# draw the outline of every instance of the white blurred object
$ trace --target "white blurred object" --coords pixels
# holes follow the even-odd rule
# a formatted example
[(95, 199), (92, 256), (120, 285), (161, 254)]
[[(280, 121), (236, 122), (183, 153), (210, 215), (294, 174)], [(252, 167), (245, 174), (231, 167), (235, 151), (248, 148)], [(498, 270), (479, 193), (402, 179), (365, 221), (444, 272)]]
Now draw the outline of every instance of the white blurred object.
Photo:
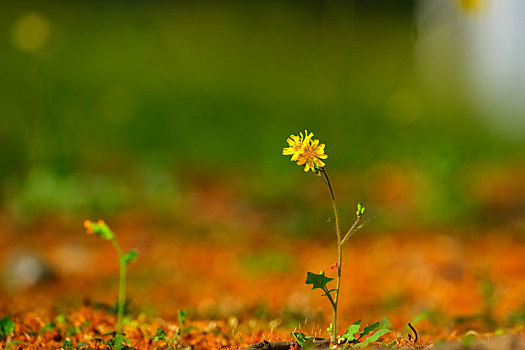
[(31, 251), (23, 248), (15, 248), (8, 253), (3, 268), (4, 271), (3, 278), (5, 286), (8, 290), (15, 291), (31, 287), (43, 280), (52, 276), (51, 271), (46, 263), (37, 255)]
[(430, 95), (440, 99), (454, 100), (458, 98), (466, 100), (486, 121), (493, 130), (525, 140), (525, 1), (521, 0), (420, 0), (417, 7), (418, 37), (415, 50), (415, 58), (418, 76)]

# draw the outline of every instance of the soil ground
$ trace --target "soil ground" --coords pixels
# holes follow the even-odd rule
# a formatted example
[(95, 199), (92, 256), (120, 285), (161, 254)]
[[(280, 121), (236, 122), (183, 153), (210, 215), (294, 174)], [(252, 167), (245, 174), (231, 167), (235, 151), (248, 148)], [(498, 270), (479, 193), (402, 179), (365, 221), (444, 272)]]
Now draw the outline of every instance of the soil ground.
[[(198, 349), (242, 348), (263, 340), (276, 341), (292, 340), (291, 331), (326, 337), (325, 327), (331, 322), (329, 304), (321, 295), (304, 284), (306, 271), (325, 271), (330, 277), (335, 248), (329, 241), (317, 238), (288, 240), (271, 235), (233, 236), (226, 239), (220, 235), (196, 239), (179, 232), (165, 232), (118, 220), (113, 226), (124, 249), (137, 248), (140, 253), (139, 259), (130, 266), (128, 273), (128, 295), (130, 299), (125, 330), (132, 346), (138, 349), (162, 348), (163, 341), (153, 342), (158, 326), (165, 331), (168, 339), (175, 337), (178, 329), (177, 312), (183, 308), (188, 315), (187, 329), (173, 342)], [(341, 329), (360, 318), (365, 325), (388, 317), (393, 332), (385, 337), (386, 342), (397, 339), (400, 345), (423, 346), (447, 340), (469, 341), (470, 337), (484, 341), (497, 334), (524, 337), (525, 269), (525, 241), (519, 236), (497, 231), (478, 234), (465, 232), (419, 232), (359, 234), (345, 248), (340, 314)], [(116, 321), (111, 306), (117, 295), (118, 270), (115, 253), (107, 242), (84, 234), (81, 227), (50, 224), (22, 231), (3, 226), (0, 252), (4, 262), (4, 287), (0, 301), (0, 315), (9, 315), (16, 325), (14, 333), (7, 340), (20, 342), (12, 348), (61, 348), (70, 339), (74, 346), (85, 343), (84, 348), (108, 348), (101, 341), (110, 339)], [(24, 283), (15, 271), (28, 256), (39, 262), (43, 272), (35, 281)], [(405, 325), (416, 318), (422, 319), (415, 325), (419, 333), (418, 344), (408, 341), (409, 330)]]

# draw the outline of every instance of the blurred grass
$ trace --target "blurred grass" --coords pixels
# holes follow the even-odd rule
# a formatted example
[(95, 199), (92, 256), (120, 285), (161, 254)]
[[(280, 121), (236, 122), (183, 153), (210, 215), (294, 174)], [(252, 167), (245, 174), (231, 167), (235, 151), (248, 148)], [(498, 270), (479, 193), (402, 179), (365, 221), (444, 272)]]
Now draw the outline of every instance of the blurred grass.
[[(173, 200), (179, 201), (193, 174), (242, 178), (244, 190), (258, 208), (287, 207), (317, 193), (297, 195), (297, 184), (308, 186), (300, 170), (279, 154), (287, 136), (306, 127), (327, 143), (328, 169), (347, 176), (338, 176), (339, 182), (351, 178), (354, 182), (341, 189), (342, 205), (352, 206), (356, 200), (374, 200), (374, 169), (399, 169), (401, 178), (412, 176), (419, 179), (421, 195), (414, 204), (419, 221), (452, 222), (481, 217), (474, 198), (469, 197), (465, 170), (480, 163), (502, 164), (523, 154), (525, 142), (510, 141), (491, 133), (460, 100), (439, 101), (432, 98), (418, 85), (411, 53), (417, 36), (413, 15), (414, 3), (342, 1), (332, 2), (303, 1), (227, 2), (97, 2), (23, 1), (4, 5), (0, 18), (0, 75), (0, 116), (0, 180), (4, 204), (17, 220), (53, 213), (113, 212), (139, 206), (168, 207)], [(371, 207), (384, 216), (384, 225), (397, 223), (390, 207), (370, 202)], [(37, 15), (40, 34), (47, 27), (48, 37), (32, 33), (31, 21), (24, 27), (28, 14)], [(20, 46), (19, 40), (29, 40), (29, 46)]]

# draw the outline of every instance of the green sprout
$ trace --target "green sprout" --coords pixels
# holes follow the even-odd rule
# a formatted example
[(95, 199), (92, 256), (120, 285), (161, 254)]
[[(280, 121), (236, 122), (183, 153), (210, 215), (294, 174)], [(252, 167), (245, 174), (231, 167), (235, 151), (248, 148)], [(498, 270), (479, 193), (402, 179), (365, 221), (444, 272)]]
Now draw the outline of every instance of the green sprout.
[(188, 349), (182, 343), (182, 336), (187, 333), (195, 327), (186, 327), (187, 316), (185, 310), (178, 310), (178, 319), (179, 325), (174, 336), (169, 338), (164, 330), (160, 327), (158, 327), (153, 341), (156, 344), (160, 341), (164, 343), (155, 346), (155, 349), (165, 349), (169, 350), (180, 349)]
[(13, 322), (9, 316), (7, 316), (0, 319), (0, 340), (5, 340), (10, 334), (14, 332), (15, 327), (15, 323)]
[(84, 225), (88, 234), (95, 234), (100, 237), (111, 242), (115, 249), (118, 256), (120, 269), (119, 288), (117, 324), (114, 341), (114, 349), (121, 349), (124, 338), (123, 329), (123, 324), (124, 312), (126, 301), (126, 273), (129, 263), (138, 257), (138, 252), (135, 250), (131, 250), (125, 253), (124, 254), (116, 238), (116, 236), (105, 222), (99, 219), (96, 223), (89, 220), (85, 220)]
[(290, 155), (292, 161), (297, 161), (297, 164), (304, 167), (305, 172), (312, 170), (327, 186), (329, 190), (334, 214), (336, 231), (338, 260), (333, 266), (337, 271), (336, 286), (332, 289), (327, 288), (327, 283), (335, 279), (324, 276), (324, 270), (319, 275), (308, 271), (307, 275), (306, 284), (313, 284), (312, 289), (320, 289), (324, 291), (323, 295), (327, 297), (333, 309), (333, 318), (331, 326), (329, 330), (331, 342), (336, 344), (338, 335), (338, 307), (341, 283), (343, 249), (343, 245), (359, 230), (363, 227), (366, 222), (359, 224), (366, 210), (362, 203), (357, 203), (356, 219), (354, 223), (347, 232), (343, 235), (340, 225), (336, 199), (333, 188), (328, 175), (325, 169), (325, 163), (321, 161), (329, 157), (325, 153), (325, 144), (320, 143), (318, 139), (313, 139), (313, 134), (305, 130), (305, 134), (301, 133), (297, 136), (292, 134), (287, 140), (289, 147), (283, 149), (283, 155)]

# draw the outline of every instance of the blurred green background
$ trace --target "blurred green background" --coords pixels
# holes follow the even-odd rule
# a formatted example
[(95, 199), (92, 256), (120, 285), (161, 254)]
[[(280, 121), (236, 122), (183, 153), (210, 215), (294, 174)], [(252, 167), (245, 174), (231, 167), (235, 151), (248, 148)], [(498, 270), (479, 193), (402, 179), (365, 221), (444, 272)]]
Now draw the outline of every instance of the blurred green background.
[[(484, 56), (471, 48), (477, 33), (486, 33), (485, 21), (497, 10), (480, 1), (379, 1), (202, 1), (20, 1), (3, 3), (0, 15), (0, 155), (1, 216), (20, 226), (50, 217), (79, 217), (137, 212), (165, 219), (187, 215), (188, 205), (201, 192), (204, 212), (208, 201), (228, 202), (268, 216), (292, 234), (326, 229), (325, 219), (330, 213), (327, 194), (320, 181), (280, 155), (288, 136), (308, 128), (327, 145), (327, 169), (332, 176), (343, 210), (352, 215), (356, 201), (365, 201), (371, 214), (377, 216), (374, 227), (399, 228), (408, 225), (446, 226), (459, 224), (523, 226), (525, 187), (523, 116), (521, 104), (511, 110), (498, 108), (509, 105), (502, 96), (485, 108), (486, 99), (472, 86), (493, 85), (471, 58)], [(497, 118), (502, 114), (519, 116), (504, 123)]]

